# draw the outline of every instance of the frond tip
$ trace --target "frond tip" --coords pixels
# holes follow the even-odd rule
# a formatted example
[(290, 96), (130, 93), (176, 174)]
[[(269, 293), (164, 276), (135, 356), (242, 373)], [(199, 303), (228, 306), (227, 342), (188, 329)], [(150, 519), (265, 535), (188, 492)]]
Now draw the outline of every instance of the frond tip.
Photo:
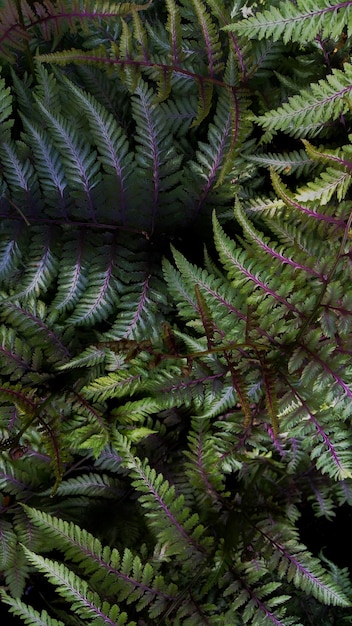
[(63, 622), (50, 616), (44, 608), (40, 613), (32, 607), (19, 599), (9, 596), (4, 589), (0, 589), (0, 594), (2, 602), (10, 607), (10, 612), (14, 615), (20, 617), (26, 624), (30, 624), (34, 626), (65, 626)]
[[(78, 577), (65, 565), (38, 557), (26, 549), (27, 558), (57, 587), (60, 595), (73, 602), (72, 609), (76, 610), (76, 602), (83, 618), (91, 616), (97, 619), (96, 609), (100, 606), (110, 620), (114, 610), (118, 616), (116, 605), (110, 606), (101, 599), (96, 592), (91, 592), (92, 588), (100, 587), (100, 593), (104, 596), (113, 594), (121, 603), (128, 597), (128, 603), (134, 602), (140, 610), (150, 605), (151, 614), (158, 615), (170, 600), (174, 600), (177, 589), (174, 583), (166, 584), (156, 565), (155, 568), (149, 563), (143, 563), (139, 556), (127, 549), (121, 554), (114, 548), (103, 547), (99, 541), (86, 531), (73, 524), (31, 508), (26, 507), (26, 512), (35, 525), (39, 527), (66, 556), (67, 562), (72, 560), (82, 575), (88, 575), (91, 585)], [(71, 590), (65, 590), (68, 582)], [(100, 623), (115, 623), (109, 621)]]

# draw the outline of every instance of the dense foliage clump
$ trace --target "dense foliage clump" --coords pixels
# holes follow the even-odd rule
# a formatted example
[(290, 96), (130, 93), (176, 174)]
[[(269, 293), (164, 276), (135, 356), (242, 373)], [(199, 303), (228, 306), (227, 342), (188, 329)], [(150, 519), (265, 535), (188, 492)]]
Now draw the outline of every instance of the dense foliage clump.
[[(0, 563), (2, 603), (25, 623), (50, 626), (176, 624), (194, 626), (345, 624), (352, 622), (352, 587), (347, 562), (335, 562), (329, 553), (314, 554), (302, 541), (301, 510), (328, 521), (352, 503), (351, 231), (351, 2), (253, 2), (214, 0), (128, 2), (3, 0), (0, 9), (0, 51), (2, 70), (0, 89), (0, 436)], [(45, 580), (49, 590), (45, 600), (29, 593)]]

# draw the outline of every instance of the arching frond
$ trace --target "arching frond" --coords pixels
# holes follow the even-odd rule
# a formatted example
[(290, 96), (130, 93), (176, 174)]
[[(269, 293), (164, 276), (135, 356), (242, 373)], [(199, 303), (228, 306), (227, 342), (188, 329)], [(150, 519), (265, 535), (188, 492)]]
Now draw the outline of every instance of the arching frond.
[(343, 70), (335, 69), (323, 79), (316, 83), (311, 84), (309, 88), (300, 91), (300, 93), (291, 97), (282, 106), (259, 117), (259, 121), (266, 132), (265, 139), (270, 138), (275, 131), (284, 130), (293, 137), (314, 136), (322, 130), (324, 124), (337, 119), (349, 110), (348, 100), (351, 89), (352, 66), (346, 62)]
[(301, 0), (296, 3), (290, 0), (289, 2), (284, 1), (263, 11), (259, 9), (256, 14), (229, 27), (232, 30), (242, 35), (253, 38), (255, 37), (259, 39), (272, 37), (276, 41), (281, 38), (286, 44), (289, 40), (305, 43), (311, 41), (319, 34), (323, 38), (338, 38), (345, 26), (350, 27), (351, 13), (351, 2), (344, 3), (344, 10), (341, 14), (341, 5), (331, 0), (320, 0), (316, 2), (309, 0)]
[(4, 589), (1, 589), (0, 594), (3, 603), (11, 607), (11, 613), (23, 619), (25, 624), (31, 624), (34, 626), (64, 626), (64, 624), (61, 620), (57, 620), (49, 616), (46, 610), (43, 609), (40, 613), (20, 600), (19, 599), (15, 599), (8, 595)]

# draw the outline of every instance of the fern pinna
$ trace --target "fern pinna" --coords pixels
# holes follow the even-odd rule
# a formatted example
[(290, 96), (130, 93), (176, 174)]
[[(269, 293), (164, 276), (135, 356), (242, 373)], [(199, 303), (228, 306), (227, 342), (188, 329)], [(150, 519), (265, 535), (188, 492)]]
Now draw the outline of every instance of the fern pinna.
[[(0, 53), (3, 60), (0, 103), (1, 220), (0, 231), (1, 347), (0, 565), (2, 602), (25, 623), (50, 625), (79, 624), (293, 625), (348, 623), (352, 598), (348, 570), (309, 550), (300, 539), (301, 503), (310, 503), (316, 516), (332, 519), (341, 505), (351, 505), (351, 308), (350, 105), (350, 3), (315, 2), (252, 3), (205, 0), (153, 2), (4, 2), (0, 9)], [(41, 611), (25, 587), (47, 580), (48, 601)], [(203, 262), (197, 250), (190, 261), (184, 236), (207, 242)], [(212, 216), (214, 238), (208, 235)]]

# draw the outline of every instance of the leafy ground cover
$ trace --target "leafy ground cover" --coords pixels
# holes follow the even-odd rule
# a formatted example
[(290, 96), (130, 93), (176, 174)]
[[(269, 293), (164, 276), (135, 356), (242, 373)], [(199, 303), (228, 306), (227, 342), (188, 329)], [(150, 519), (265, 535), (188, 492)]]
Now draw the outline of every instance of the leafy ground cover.
[(20, 623), (60, 626), (103, 625), (274, 625), (347, 624), (352, 622), (351, 562), (343, 523), (351, 516), (351, 313), (351, 72), (351, 2), (253, 2), (214, 0), (129, 2), (3, 1), (0, 6), (1, 83), (0, 88), (0, 404), (0, 561), (2, 606)]

